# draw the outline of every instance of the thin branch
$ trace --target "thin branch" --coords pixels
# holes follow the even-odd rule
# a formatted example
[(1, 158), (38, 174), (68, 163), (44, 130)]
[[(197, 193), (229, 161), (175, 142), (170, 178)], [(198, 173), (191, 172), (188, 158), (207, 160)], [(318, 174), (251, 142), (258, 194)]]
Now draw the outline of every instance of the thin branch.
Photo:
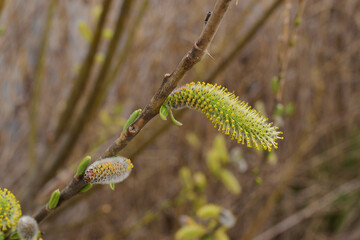
[(36, 150), (37, 134), (38, 128), (37, 124), (38, 120), (38, 115), (37, 108), (39, 103), (39, 99), (40, 99), (43, 80), (44, 65), (46, 52), (48, 43), (49, 35), (51, 28), (54, 13), (55, 9), (55, 5), (57, 4), (57, 0), (52, 0), (49, 4), (47, 15), (46, 17), (44, 31), (40, 43), (40, 49), (37, 64), (36, 62), (36, 67), (33, 86), (33, 92), (30, 104), (29, 123), (30, 121), (30, 130), (28, 138), (28, 146), (30, 165), (29, 163), (30, 173), (35, 174), (36, 163), (37, 157)]
[(125, 0), (119, 13), (113, 37), (108, 47), (105, 60), (95, 80), (95, 83), (87, 100), (85, 106), (81, 110), (78, 117), (74, 119), (74, 123), (71, 128), (69, 134), (65, 140), (60, 142), (60, 147), (51, 160), (49, 166), (47, 166), (43, 172), (43, 176), (40, 181), (40, 185), (44, 184), (48, 180), (53, 176), (60, 166), (67, 158), (70, 155), (86, 125), (100, 106), (101, 104), (101, 91), (107, 91), (104, 88), (104, 83), (110, 67), (118, 45), (120, 37), (122, 36), (131, 8), (135, 0)]
[[(101, 157), (101, 158), (110, 157), (115, 155), (128, 144), (153, 117), (157, 115), (162, 104), (166, 98), (177, 85), (178, 82), (184, 77), (185, 73), (191, 69), (196, 63), (200, 61), (215, 35), (223, 17), (228, 8), (231, 0), (217, 0), (212, 16), (199, 38), (192, 48), (182, 59), (172, 74), (166, 74), (160, 87), (152, 98), (149, 104), (145, 108), (145, 109), (138, 119), (126, 131), (121, 133), (120, 137), (109, 147)], [(61, 192), (58, 206), (62, 205), (67, 200), (75, 196), (85, 184), (81, 176), (75, 176), (72, 180)], [(39, 212), (34, 215), (34, 218), (39, 222), (49, 215), (50, 211), (47, 210), (47, 204), (41, 208)]]
[(337, 198), (342, 195), (352, 192), (358, 191), (360, 188), (360, 180), (352, 180), (340, 186), (334, 190), (330, 192), (321, 198), (314, 201), (306, 207), (290, 216), (264, 232), (261, 234), (254, 238), (254, 240), (269, 240), (274, 238), (280, 234), (295, 226), (306, 219), (310, 217), (317, 212), (327, 207)]
[(213, 82), (217, 76), (225, 70), (238, 54), (244, 47), (248, 42), (249, 40), (253, 38), (253, 37), (261, 27), (272, 14), (281, 4), (284, 0), (275, 0), (271, 5), (257, 21), (242, 39), (231, 49), (229, 53), (205, 79), (204, 81), (207, 82)]
[(83, 64), (82, 64), (80, 72), (75, 82), (69, 97), (68, 97), (65, 110), (62, 113), (59, 120), (57, 128), (55, 132), (55, 142), (61, 137), (71, 118), (70, 116), (73, 114), (74, 110), (77, 105), (80, 98), (88, 81), (92, 68), (94, 62), (94, 58), (96, 54), (99, 45), (103, 30), (110, 7), (112, 3), (112, 0), (104, 0), (102, 8), (102, 12), (96, 28), (95, 33), (90, 46), (86, 57)]

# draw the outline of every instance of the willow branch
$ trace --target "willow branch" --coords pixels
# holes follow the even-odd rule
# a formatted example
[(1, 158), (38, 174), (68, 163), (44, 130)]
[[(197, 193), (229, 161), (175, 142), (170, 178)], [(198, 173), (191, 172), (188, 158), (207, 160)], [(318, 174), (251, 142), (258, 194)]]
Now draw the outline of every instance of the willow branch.
[(30, 104), (30, 111), (29, 115), (30, 129), (28, 140), (28, 147), (30, 163), (29, 165), (31, 174), (35, 173), (37, 155), (36, 152), (36, 148), (38, 125), (37, 127), (38, 117), (37, 106), (38, 106), (42, 88), (44, 67), (45, 58), (48, 42), (50, 32), (54, 13), (57, 0), (52, 0), (49, 4), (48, 10), (46, 18), (44, 30), (43, 34), (41, 38), (39, 54), (36, 66), (34, 81), (33, 86), (33, 95)]
[[(149, 104), (145, 108), (145, 109), (139, 117), (126, 131), (121, 133), (120, 137), (109, 147), (101, 157), (102, 158), (114, 156), (128, 144), (153, 117), (157, 115), (161, 106), (167, 97), (176, 87), (178, 82), (184, 77), (185, 73), (191, 69), (196, 63), (200, 61), (212, 41), (227, 10), (231, 0), (217, 0), (213, 13), (211, 17), (199, 38), (191, 49), (183, 58), (175, 69), (172, 74), (166, 74), (160, 87), (152, 98)], [(72, 180), (61, 192), (58, 207), (51, 211), (55, 210), (65, 202), (79, 193), (79, 191), (85, 184), (81, 176), (75, 176)], [(45, 204), (34, 216), (34, 217), (39, 223), (50, 214), (50, 212)]]
[(95, 33), (90, 46), (86, 57), (83, 64), (82, 64), (80, 72), (75, 82), (69, 97), (68, 97), (65, 110), (62, 113), (59, 120), (57, 128), (55, 132), (55, 140), (57, 141), (62, 135), (67, 125), (68, 125), (75, 108), (83, 92), (89, 78), (100, 41), (106, 20), (110, 7), (112, 3), (112, 0), (104, 0), (102, 8), (102, 12), (96, 28)]

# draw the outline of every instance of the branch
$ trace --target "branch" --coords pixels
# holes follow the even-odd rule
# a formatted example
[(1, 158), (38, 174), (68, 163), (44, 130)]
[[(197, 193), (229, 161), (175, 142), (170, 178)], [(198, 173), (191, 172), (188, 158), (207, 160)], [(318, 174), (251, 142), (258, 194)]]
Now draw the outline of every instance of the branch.
[[(152, 98), (149, 104), (145, 108), (145, 109), (139, 117), (126, 131), (121, 133), (120, 137), (109, 147), (101, 157), (102, 158), (111, 157), (115, 155), (127, 145), (141, 130), (153, 117), (157, 115), (161, 106), (167, 97), (177, 85), (180, 80), (184, 77), (185, 73), (191, 69), (196, 63), (200, 61), (202, 57), (206, 52), (217, 31), (231, 0), (217, 0), (213, 13), (211, 17), (200, 36), (190, 51), (182, 59), (172, 74), (166, 74), (160, 87)], [(55, 210), (66, 201), (78, 194), (81, 188), (86, 185), (81, 176), (75, 176), (72, 180), (61, 192), (58, 207), (51, 211)], [(39, 223), (52, 212), (47, 209), (47, 205), (45, 205), (33, 216)]]

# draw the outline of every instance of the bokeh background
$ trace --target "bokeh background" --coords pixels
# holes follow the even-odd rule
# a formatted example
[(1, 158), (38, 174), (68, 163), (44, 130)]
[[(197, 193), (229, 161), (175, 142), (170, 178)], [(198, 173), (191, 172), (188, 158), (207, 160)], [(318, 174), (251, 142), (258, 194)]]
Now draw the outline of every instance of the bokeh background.
[[(228, 230), (229, 239), (360, 239), (360, 123), (360, 2), (356, 0), (338, 1), (274, 0), (244, 0), (232, 3), (209, 50), (212, 57), (207, 56), (189, 72), (180, 84), (195, 81), (210, 81), (223, 85), (240, 98), (259, 109), (284, 132), (284, 139), (272, 154), (257, 152), (218, 134), (206, 117), (196, 111), (183, 111), (178, 118), (184, 125), (180, 128), (156, 116), (120, 154), (132, 159), (135, 167), (130, 177), (113, 191), (107, 186), (96, 187), (78, 196), (63, 206), (40, 225), (44, 239), (173, 239), (176, 231), (181, 227), (179, 220), (181, 215), (194, 216), (197, 206), (205, 202), (217, 204), (231, 211), (237, 218), (236, 224)], [(0, 164), (0, 186), (10, 189), (21, 202), (24, 214), (32, 214), (47, 201), (53, 189), (64, 187), (71, 179), (78, 163), (87, 154), (95, 159), (116, 139), (131, 112), (146, 105), (160, 85), (164, 74), (170, 73), (196, 40), (202, 30), (206, 13), (212, 10), (216, 0), (183, 0), (179, 1), (133, 0), (129, 9), (123, 10), (123, 31), (111, 50), (107, 50), (115, 31), (118, 14), (123, 6), (123, 1), (113, 1), (96, 54), (94, 63), (76, 95), (80, 97), (72, 113), (61, 120), (89, 50), (101, 12), (102, 0), (80, 0), (76, 1), (2, 0), (0, 6)], [(221, 150), (225, 156), (222, 167), (231, 173), (241, 187), (241, 194), (216, 177), (209, 165), (211, 154)], [(185, 172), (206, 177), (206, 184), (194, 190), (186, 189)], [(58, 158), (58, 164), (53, 172), (46, 171), (46, 167)], [(100, 71), (113, 52), (113, 58), (105, 72)], [(282, 94), (277, 100), (274, 91), (278, 84)], [(66, 123), (63, 131), (58, 134), (57, 129), (61, 121)], [(92, 94), (96, 81), (100, 81), (100, 87)], [(40, 185), (35, 180), (48, 175)], [(82, 116), (83, 122), (76, 124)]]

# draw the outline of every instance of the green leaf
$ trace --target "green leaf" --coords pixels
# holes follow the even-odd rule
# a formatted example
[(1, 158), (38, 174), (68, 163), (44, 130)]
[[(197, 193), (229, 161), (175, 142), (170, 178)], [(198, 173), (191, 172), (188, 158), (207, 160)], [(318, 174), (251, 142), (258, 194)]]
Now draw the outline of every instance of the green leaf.
[(200, 218), (204, 219), (213, 218), (218, 218), (222, 208), (221, 206), (213, 204), (208, 204), (204, 206), (197, 210), (196, 215)]
[(77, 170), (76, 175), (83, 175), (91, 160), (91, 157), (90, 156), (86, 156), (81, 162), (78, 167)]
[(168, 110), (166, 106), (162, 105), (160, 109), (160, 110), (159, 114), (162, 120), (167, 120)]
[(2, 27), (0, 27), (0, 36), (4, 33), (5, 29)]
[(223, 169), (220, 173), (220, 178), (223, 183), (228, 190), (235, 195), (239, 195), (241, 192), (241, 187), (238, 181), (235, 177), (230, 171)]
[(140, 115), (142, 111), (141, 109), (138, 109), (134, 111), (130, 116), (126, 122), (123, 128), (123, 132), (125, 132), (131, 124), (135, 122), (135, 121)]
[(92, 38), (92, 34), (93, 35), (91, 30), (87, 24), (84, 21), (80, 21), (78, 24), (78, 29), (83, 38), (88, 42), (90, 42)]
[(58, 189), (54, 191), (51, 196), (49, 201), (48, 206), (49, 209), (53, 209), (57, 207), (59, 201), (60, 195), (60, 190)]
[(182, 126), (183, 124), (175, 119), (171, 110), (169, 110), (171, 119), (173, 123), (179, 126)]
[(87, 183), (80, 191), (81, 192), (85, 192), (92, 188), (92, 184), (91, 183)]
[[(20, 239), (20, 237), (18, 233), (16, 232), (14, 233), (12, 233), (10, 237), (10, 239)], [(0, 239), (1, 239), (1, 238), (0, 237)]]
[(284, 108), (283, 104), (280, 103), (276, 105), (274, 112), (274, 116), (282, 116), (284, 112)]
[(110, 183), (109, 185), (112, 191), (113, 190), (114, 192), (115, 188), (115, 184), (114, 183)]
[(0, 240), (4, 240), (5, 238), (5, 234), (2, 232), (0, 232)]
[(206, 229), (202, 226), (198, 224), (196, 225), (187, 225), (183, 227), (176, 232), (175, 237), (178, 240), (188, 240), (200, 238), (206, 234)]

